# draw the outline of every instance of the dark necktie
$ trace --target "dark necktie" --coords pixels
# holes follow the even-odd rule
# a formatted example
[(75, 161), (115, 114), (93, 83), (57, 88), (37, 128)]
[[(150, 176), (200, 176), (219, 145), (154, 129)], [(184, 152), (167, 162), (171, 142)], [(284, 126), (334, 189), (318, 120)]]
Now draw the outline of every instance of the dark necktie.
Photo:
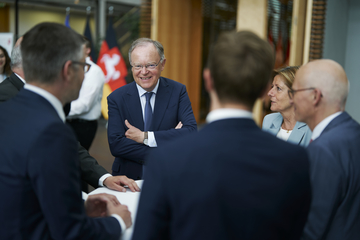
[(148, 131), (151, 130), (152, 126), (151, 127), (152, 121), (152, 115), (153, 115), (151, 106), (150, 101), (151, 95), (152, 97), (153, 92), (146, 92), (145, 95), (146, 99), (145, 110), (145, 118), (144, 127), (144, 131)]

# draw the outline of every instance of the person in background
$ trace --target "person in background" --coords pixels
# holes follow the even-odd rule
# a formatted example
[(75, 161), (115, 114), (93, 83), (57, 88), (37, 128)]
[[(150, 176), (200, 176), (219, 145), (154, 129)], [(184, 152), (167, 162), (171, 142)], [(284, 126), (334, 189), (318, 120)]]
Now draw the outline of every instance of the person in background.
[(310, 161), (310, 172), (312, 192), (312, 201), (308, 219), (303, 232), (302, 240), (358, 240), (360, 236), (360, 126), (345, 110), (346, 101), (349, 91), (349, 83), (345, 72), (341, 65), (332, 60), (322, 59), (309, 62), (301, 67), (296, 75), (292, 90), (290, 94), (295, 108), (295, 117), (297, 121), (305, 122), (312, 131), (312, 141), (307, 148)]
[(74, 134), (70, 127), (65, 124), (65, 115), (63, 109), (63, 105), (77, 98), (83, 81), (86, 63), (83, 41), (80, 35), (61, 24), (44, 22), (37, 25), (24, 34), (21, 46), (23, 68), (27, 83), (13, 99), (0, 104), (0, 190), (3, 194), (0, 200), (0, 239), (119, 239), (122, 231), (131, 226), (131, 216), (126, 206), (122, 205), (114, 198), (107, 197), (107, 201), (101, 200), (105, 204), (104, 211), (96, 214), (87, 213), (95, 218), (86, 215), (87, 210), (96, 210), (96, 204), (91, 206), (83, 203), (80, 187), (80, 177), (77, 142)]
[(266, 239), (287, 240), (299, 239), (306, 221), (311, 199), (308, 158), (304, 148), (283, 141), (259, 129), (252, 117), (252, 110), (256, 99), (263, 96), (268, 86), (274, 64), (274, 54), (271, 45), (250, 31), (222, 33), (210, 56), (208, 68), (204, 70), (204, 84), (210, 96), (211, 103), (206, 125), (198, 132), (173, 141), (149, 154), (149, 163), (147, 167), (134, 226), (133, 240), (161, 239), (204, 239), (209, 240), (229, 239), (262, 240)]
[(164, 53), (164, 49), (161, 43), (147, 38), (141, 38), (134, 41), (129, 50), (129, 60), (132, 67), (132, 73), (135, 81), (120, 88), (111, 93), (107, 98), (108, 102), (109, 117), (108, 124), (108, 139), (111, 152), (115, 159), (112, 168), (112, 175), (124, 175), (135, 180), (142, 179), (146, 164), (145, 158), (150, 151), (159, 146), (197, 130), (197, 124), (192, 109), (191, 103), (184, 85), (173, 80), (160, 76), (165, 66), (166, 59)]
[(290, 101), (288, 91), (292, 89), (292, 85), (295, 77), (296, 71), (300, 68), (297, 66), (289, 66), (273, 72), (275, 73), (270, 91), (268, 93), (271, 103), (271, 110), (277, 113), (272, 113), (265, 116), (263, 121), (262, 128), (263, 130), (275, 135), (279, 138), (292, 143), (300, 145), (305, 147), (309, 144), (311, 136), (311, 131), (305, 123), (296, 121), (295, 116), (294, 107)]
[(10, 66), (11, 59), (10, 58), (8, 52), (7, 54), (7, 50), (0, 45), (0, 83), (8, 77), (9, 77), (12, 72)]
[(101, 101), (103, 92), (103, 88), (105, 81), (105, 75), (100, 67), (90, 60), (91, 44), (89, 40), (85, 36), (84, 38), (86, 49), (86, 61), (90, 66), (89, 71), (85, 73), (85, 77), (80, 91), (78, 99), (71, 102), (70, 112), (67, 117), (67, 122), (74, 130), (78, 140), (83, 147), (88, 151), (95, 137), (98, 125), (98, 120), (101, 115)]

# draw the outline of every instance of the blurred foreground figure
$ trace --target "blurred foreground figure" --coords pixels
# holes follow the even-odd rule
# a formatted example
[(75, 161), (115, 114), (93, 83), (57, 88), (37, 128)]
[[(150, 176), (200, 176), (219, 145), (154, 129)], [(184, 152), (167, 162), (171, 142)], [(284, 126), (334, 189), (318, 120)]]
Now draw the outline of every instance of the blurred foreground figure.
[(264, 94), (269, 84), (274, 62), (274, 55), (270, 45), (250, 31), (224, 33), (213, 48), (208, 67), (204, 72), (205, 85), (211, 99), (211, 110), (207, 118), (208, 124), (198, 133), (192, 134), (155, 151), (150, 156), (149, 164), (146, 172), (134, 230), (134, 240), (149, 239), (255, 239), (261, 240), (272, 239), (299, 239), (306, 221), (310, 204), (310, 195), (309, 164), (305, 149), (281, 140), (259, 129), (252, 118), (252, 110), (255, 100)]
[[(0, 190), (3, 194), (0, 200), (0, 219), (2, 223), (0, 229), (0, 239), (119, 239), (121, 232), (131, 225), (130, 213), (126, 206), (121, 205), (114, 196), (107, 195), (91, 196), (85, 203), (85, 208), (81, 196), (78, 151), (78, 144), (72, 130), (64, 124), (65, 116), (63, 109), (64, 104), (77, 98), (84, 76), (86, 68), (84, 48), (81, 36), (63, 25), (52, 23), (40, 23), (24, 35), (21, 45), (21, 50), (23, 58), (23, 67), (27, 83), (14, 98), (1, 104), (0, 127)], [(91, 218), (91, 217), (111, 216), (104, 218)]]

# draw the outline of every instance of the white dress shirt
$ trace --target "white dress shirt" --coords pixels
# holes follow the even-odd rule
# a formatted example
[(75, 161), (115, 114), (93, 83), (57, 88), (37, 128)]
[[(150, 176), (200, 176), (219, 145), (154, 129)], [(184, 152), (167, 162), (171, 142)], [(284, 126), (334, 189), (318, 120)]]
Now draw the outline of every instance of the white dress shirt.
[(209, 123), (219, 120), (234, 118), (244, 118), (253, 119), (253, 115), (252, 112), (244, 110), (239, 109), (227, 108), (220, 108), (222, 109), (217, 109), (212, 111), (208, 114), (206, 118), (206, 122)]
[(78, 99), (71, 102), (71, 106), (69, 114), (67, 117), (69, 119), (81, 119), (91, 121), (96, 120), (100, 117), (101, 113), (101, 101), (103, 92), (103, 88), (105, 81), (105, 75), (100, 67), (90, 60), (90, 56), (86, 58), (86, 63), (90, 64), (91, 66), (88, 72), (85, 73), (85, 77), (80, 90)]
[(322, 120), (314, 129), (312, 133), (312, 135), (311, 140), (313, 141), (320, 136), (323, 131), (331, 121), (342, 113), (341, 111), (333, 114)]
[[(43, 97), (52, 105), (58, 114), (61, 120), (65, 123), (65, 114), (63, 110), (63, 107), (60, 101), (55, 96), (41, 88), (38, 87), (30, 84), (26, 84), (25, 83), (24, 88), (30, 91), (34, 92)], [(119, 215), (115, 214), (110, 215), (114, 217), (118, 220), (122, 230), (122, 235), (126, 229), (126, 225), (122, 218)]]
[[(136, 84), (138, 91), (142, 109), (144, 123), (145, 121), (145, 111), (146, 99), (145, 94), (147, 91), (143, 89), (140, 85)], [(150, 147), (157, 147), (156, 138), (155, 140), (154, 132), (152, 131), (148, 131), (148, 144), (146, 144)], [(152, 91), (153, 93), (150, 99), (150, 103), (152, 108), (152, 112), (154, 112), (154, 110), (156, 95), (159, 85), (160, 79), (159, 79), (155, 87)]]

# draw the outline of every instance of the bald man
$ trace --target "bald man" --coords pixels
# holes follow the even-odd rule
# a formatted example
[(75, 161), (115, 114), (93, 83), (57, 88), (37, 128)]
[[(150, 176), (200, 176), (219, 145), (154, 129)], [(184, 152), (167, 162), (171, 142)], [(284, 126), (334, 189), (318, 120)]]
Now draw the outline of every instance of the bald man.
[(337, 63), (331, 60), (318, 60), (308, 63), (300, 68), (296, 75), (292, 90), (289, 94), (294, 104), (296, 120), (307, 123), (313, 133), (311, 141), (307, 149), (310, 159), (310, 168), (313, 197), (308, 220), (304, 228), (303, 239), (350, 240), (360, 239), (360, 125), (345, 112), (345, 105), (349, 89), (349, 84), (344, 69)]

